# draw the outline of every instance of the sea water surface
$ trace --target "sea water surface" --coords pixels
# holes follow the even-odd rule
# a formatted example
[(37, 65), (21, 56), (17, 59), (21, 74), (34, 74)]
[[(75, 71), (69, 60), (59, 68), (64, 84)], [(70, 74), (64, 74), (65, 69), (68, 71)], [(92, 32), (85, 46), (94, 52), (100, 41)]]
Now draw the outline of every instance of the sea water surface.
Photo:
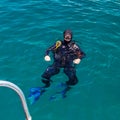
[[(120, 120), (120, 0), (18, 0), (1, 0), (0, 3), (0, 80), (7, 80), (19, 86), (23, 91), (25, 95), (28, 105), (30, 113), (32, 116), (33, 120)], [(59, 98), (58, 100), (54, 101), (49, 101), (49, 97), (57, 90), (55, 87), (60, 82), (65, 82), (67, 79), (62, 70), (60, 73), (52, 78), (53, 82), (51, 87), (34, 105), (30, 105), (30, 104), (27, 98), (29, 93), (29, 89), (32, 87), (42, 86), (41, 79), (41, 75), (44, 71), (48, 65), (52, 64), (52, 62), (44, 62), (44, 56), (45, 50), (50, 46), (55, 43), (55, 41), (63, 39), (63, 31), (66, 29), (71, 29), (73, 32), (73, 38), (76, 42), (86, 54), (86, 58), (83, 59), (80, 64), (76, 66), (77, 74), (79, 81), (79, 83), (75, 86), (68, 93), (66, 98), (64, 99)], [(24, 112), (23, 112), (21, 104), (17, 94), (10, 89), (1, 87), (0, 90), (0, 120), (25, 120)]]

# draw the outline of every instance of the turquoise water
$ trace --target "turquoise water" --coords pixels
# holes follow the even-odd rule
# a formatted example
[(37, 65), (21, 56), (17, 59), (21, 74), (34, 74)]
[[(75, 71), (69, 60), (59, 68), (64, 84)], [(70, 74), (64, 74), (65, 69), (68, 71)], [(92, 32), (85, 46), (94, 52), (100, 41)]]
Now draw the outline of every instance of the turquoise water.
[[(29, 95), (29, 90), (31, 87), (42, 86), (41, 79), (41, 75), (48, 65), (52, 64), (52, 62), (48, 63), (44, 62), (44, 53), (46, 49), (50, 46), (57, 40), (62, 39), (62, 34), (65, 29), (69, 28), (73, 31), (74, 35), (74, 39), (79, 45), (87, 55), (85, 59), (77, 66), (77, 75), (79, 79), (79, 84), (74, 87), (68, 94), (67, 99), (59, 99), (51, 103), (48, 99), (50, 95), (54, 93), (57, 89), (51, 89), (42, 96), (39, 101), (35, 104), (31, 106), (27, 100), (28, 106), (33, 119), (34, 120), (120, 120), (120, 69), (120, 23), (120, 0), (46, 0), (42, 1), (38, 0), (28, 0), (30, 1), (23, 0), (19, 1), (15, 0), (2, 0), (0, 3), (0, 72), (0, 79), (11, 81), (17, 85), (22, 89), (27, 99), (28, 93)], [(6, 88), (0, 88), (0, 120), (24, 120), (25, 118), (21, 105), (20, 101), (17, 96), (15, 92)], [(53, 77), (53, 83), (51, 87), (52, 88), (61, 81), (66, 81), (67, 77), (63, 73), (61, 69), (61, 73)]]

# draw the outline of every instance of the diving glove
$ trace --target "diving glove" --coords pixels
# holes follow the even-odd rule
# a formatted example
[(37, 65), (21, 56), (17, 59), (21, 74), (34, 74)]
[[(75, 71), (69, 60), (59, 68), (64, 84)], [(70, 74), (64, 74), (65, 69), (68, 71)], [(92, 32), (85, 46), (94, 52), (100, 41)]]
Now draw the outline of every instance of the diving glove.
[(50, 56), (47, 55), (44, 57), (45, 61), (51, 61), (51, 60)]
[(81, 59), (77, 58), (79, 59), (74, 59), (73, 62), (75, 64), (79, 64), (81, 61)]

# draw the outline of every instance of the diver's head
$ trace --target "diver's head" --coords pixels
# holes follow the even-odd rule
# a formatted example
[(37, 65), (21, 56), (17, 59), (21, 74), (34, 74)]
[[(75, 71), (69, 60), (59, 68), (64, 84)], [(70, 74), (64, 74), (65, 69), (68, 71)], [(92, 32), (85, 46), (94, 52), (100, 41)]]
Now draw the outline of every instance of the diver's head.
[(72, 31), (70, 30), (65, 30), (63, 34), (64, 40), (65, 42), (69, 43), (72, 39)]

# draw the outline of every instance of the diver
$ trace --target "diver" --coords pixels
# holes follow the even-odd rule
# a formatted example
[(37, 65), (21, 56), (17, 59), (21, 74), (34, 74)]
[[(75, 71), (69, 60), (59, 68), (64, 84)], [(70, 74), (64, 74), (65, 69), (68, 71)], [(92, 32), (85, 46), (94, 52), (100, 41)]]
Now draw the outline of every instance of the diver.
[(52, 82), (51, 77), (59, 73), (61, 68), (63, 68), (64, 73), (68, 76), (68, 80), (63, 84), (65, 87), (63, 91), (61, 92), (63, 97), (66, 97), (66, 92), (70, 90), (71, 86), (73, 86), (77, 84), (78, 83), (78, 79), (76, 75), (76, 73), (75, 64), (79, 64), (81, 61), (85, 56), (85, 54), (72, 39), (73, 37), (72, 31), (68, 29), (69, 30), (65, 30), (63, 33), (64, 40), (58, 41), (53, 45), (46, 50), (44, 59), (48, 62), (49, 61), (51, 60), (49, 53), (51, 52), (53, 53), (53, 57), (54, 61), (52, 65), (48, 66), (48, 67), (42, 75), (42, 82), (44, 83), (44, 87), (40, 88), (39, 87), (40, 94), (39, 92), (38, 96), (46, 91), (45, 88), (48, 88)]
[(69, 86), (72, 86), (77, 84), (78, 83), (78, 79), (76, 75), (76, 73), (75, 64), (79, 64), (81, 61), (81, 60), (85, 55), (85, 54), (72, 39), (73, 38), (72, 31), (70, 30), (65, 30), (63, 34), (64, 40), (62, 41), (57, 41), (54, 45), (47, 49), (44, 59), (46, 60), (44, 61), (50, 61), (51, 59), (49, 55), (50, 51), (54, 54), (53, 55), (54, 61), (52, 65), (48, 67), (44, 73), (42, 75), (42, 79), (43, 77), (42, 82), (46, 85), (43, 87), (49, 87), (51, 82), (51, 77), (54, 75), (58, 74), (60, 72), (60, 68), (63, 68), (64, 69), (64, 73), (68, 76), (68, 81), (66, 81), (66, 84), (67, 88), (64, 92), (64, 96), (65, 94), (69, 89)]

